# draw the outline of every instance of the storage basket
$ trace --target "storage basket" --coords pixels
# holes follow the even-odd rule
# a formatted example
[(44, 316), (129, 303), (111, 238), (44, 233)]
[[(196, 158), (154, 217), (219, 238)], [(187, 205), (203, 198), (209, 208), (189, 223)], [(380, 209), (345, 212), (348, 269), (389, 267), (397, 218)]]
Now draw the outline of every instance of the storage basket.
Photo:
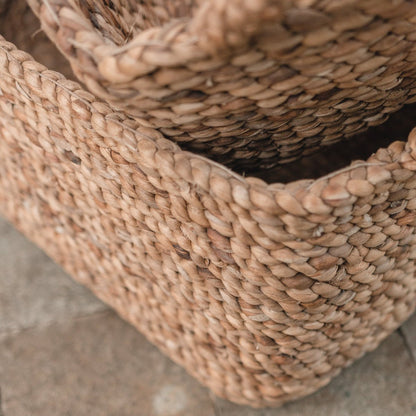
[(113, 0), (29, 0), (45, 31), (70, 61), (75, 73), (91, 92), (138, 119), (142, 124), (158, 129), (163, 135), (180, 143), (183, 149), (211, 156), (216, 160), (243, 173), (293, 160), (386, 120), (389, 114), (398, 110), (403, 104), (415, 101), (416, 75), (416, 2), (403, 0)]
[[(84, 284), (148, 337), (153, 343), (219, 396), (254, 406), (277, 405), (312, 392), (328, 383), (340, 370), (377, 345), (409, 316), (415, 307), (416, 209), (416, 130), (406, 142), (395, 142), (368, 158), (316, 179), (268, 184), (259, 178), (243, 177), (217, 163), (183, 150), (157, 132), (115, 111), (74, 82), (36, 62), (31, 56), (0, 37), (0, 212), (80, 282)], [(0, 27), (12, 37), (14, 26), (10, 12), (1, 15)], [(27, 30), (28, 46), (33, 45), (27, 9), (19, 28)], [(37, 46), (44, 39), (34, 34)], [(23, 3), (12, 1), (11, 8)], [(22, 36), (19, 45), (25, 47)]]

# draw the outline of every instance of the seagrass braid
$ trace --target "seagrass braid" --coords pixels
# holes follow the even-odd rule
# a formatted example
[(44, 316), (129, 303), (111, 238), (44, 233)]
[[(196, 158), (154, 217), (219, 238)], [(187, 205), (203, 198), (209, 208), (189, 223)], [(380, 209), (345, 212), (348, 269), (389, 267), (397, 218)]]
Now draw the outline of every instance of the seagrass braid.
[(374, 154), (368, 161), (353, 162), (349, 167), (316, 180), (268, 184), (257, 178), (243, 177), (210, 160), (181, 150), (158, 132), (111, 109), (75, 83), (46, 68), (0, 37), (0, 212), (74, 276), (114, 308), (176, 362), (219, 395), (233, 401), (254, 406), (276, 405), (312, 392), (328, 383), (341, 369), (377, 345), (415, 309), (416, 207), (416, 131), (412, 132), (407, 143), (396, 142)]
[(399, 110), (403, 104), (415, 101), (416, 71), (415, 67), (416, 3), (409, 0), (350, 0), (346, 1), (310, 0), (211, 0), (206, 2), (187, 1), (180, 8), (177, 1), (113, 1), (109, 3), (103, 1), (29, 0), (29, 4), (40, 18), (44, 30), (70, 61), (75, 73), (90, 91), (150, 127), (179, 143), (183, 149), (205, 155), (240, 171), (248, 172), (291, 161), (385, 121), (389, 114)]

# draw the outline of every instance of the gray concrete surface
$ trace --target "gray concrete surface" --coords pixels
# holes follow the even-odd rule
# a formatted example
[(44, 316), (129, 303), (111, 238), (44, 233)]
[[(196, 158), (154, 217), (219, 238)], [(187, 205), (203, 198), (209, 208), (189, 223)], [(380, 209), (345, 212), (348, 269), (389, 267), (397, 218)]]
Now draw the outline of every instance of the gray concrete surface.
[(249, 416), (416, 416), (416, 316), (412, 317), (401, 329), (393, 334), (374, 352), (369, 354), (346, 370), (327, 387), (309, 397), (278, 409), (255, 410), (235, 405), (215, 397), (164, 356), (140, 334), (120, 319), (86, 290), (71, 280), (61, 269), (5, 222), (0, 220), (0, 384), (2, 400), (0, 416)]
[(58, 322), (106, 309), (108, 308), (89, 293), (86, 289), (72, 281), (66, 274), (41, 251), (8, 224), (0, 219), (0, 339), (8, 334), (30, 328), (44, 326), (54, 322)]

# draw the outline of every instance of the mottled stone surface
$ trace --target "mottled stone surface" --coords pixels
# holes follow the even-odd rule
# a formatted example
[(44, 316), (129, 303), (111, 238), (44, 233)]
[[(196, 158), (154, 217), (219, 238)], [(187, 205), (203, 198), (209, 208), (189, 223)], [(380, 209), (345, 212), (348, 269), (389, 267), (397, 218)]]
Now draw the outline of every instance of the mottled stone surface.
[[(409, 354), (412, 358), (415, 366), (416, 364), (416, 313), (411, 319), (410, 319), (403, 325), (401, 329), (401, 333), (404, 339), (405, 345), (407, 348)], [(416, 391), (415, 394), (416, 396)]]
[(256, 410), (235, 405), (215, 397), (162, 354), (140, 334), (110, 311), (86, 290), (74, 282), (56, 265), (39, 250), (4, 222), (0, 221), (0, 383), (4, 416), (42, 416), (46, 415), (107, 416), (317, 416), (416, 416), (416, 314), (377, 349), (346, 370), (328, 386), (312, 396), (277, 409)]
[(91, 295), (89, 291), (76, 283), (68, 276), (39, 249), (4, 221), (0, 219), (0, 338), (6, 334), (16, 332), (36, 326), (43, 326), (53, 322), (57, 322), (107, 309), (105, 305)]
[(80, 318), (66, 323), (52, 324), (48, 328), (29, 330), (3, 340), (0, 344), (0, 369), (4, 411), (6, 416), (48, 415), (141, 416), (180, 416), (184, 415), (215, 416), (214, 409), (208, 392), (149, 343), (137, 331), (110, 312), (103, 312), (87, 318)]

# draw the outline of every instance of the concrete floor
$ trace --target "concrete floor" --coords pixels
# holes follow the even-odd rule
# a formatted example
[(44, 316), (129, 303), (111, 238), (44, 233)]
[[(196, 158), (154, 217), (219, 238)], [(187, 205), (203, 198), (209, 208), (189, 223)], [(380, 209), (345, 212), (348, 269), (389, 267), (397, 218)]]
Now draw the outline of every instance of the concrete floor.
[(130, 326), (120, 319), (86, 290), (75, 283), (56, 265), (8, 224), (0, 220), (0, 385), (2, 396), (0, 416), (227, 416), (400, 416), (416, 415), (416, 319), (415, 315), (398, 331), (393, 334), (374, 352), (369, 354), (345, 371), (328, 386), (312, 396), (278, 409), (255, 410), (235, 405), (216, 398), (163, 355)]

